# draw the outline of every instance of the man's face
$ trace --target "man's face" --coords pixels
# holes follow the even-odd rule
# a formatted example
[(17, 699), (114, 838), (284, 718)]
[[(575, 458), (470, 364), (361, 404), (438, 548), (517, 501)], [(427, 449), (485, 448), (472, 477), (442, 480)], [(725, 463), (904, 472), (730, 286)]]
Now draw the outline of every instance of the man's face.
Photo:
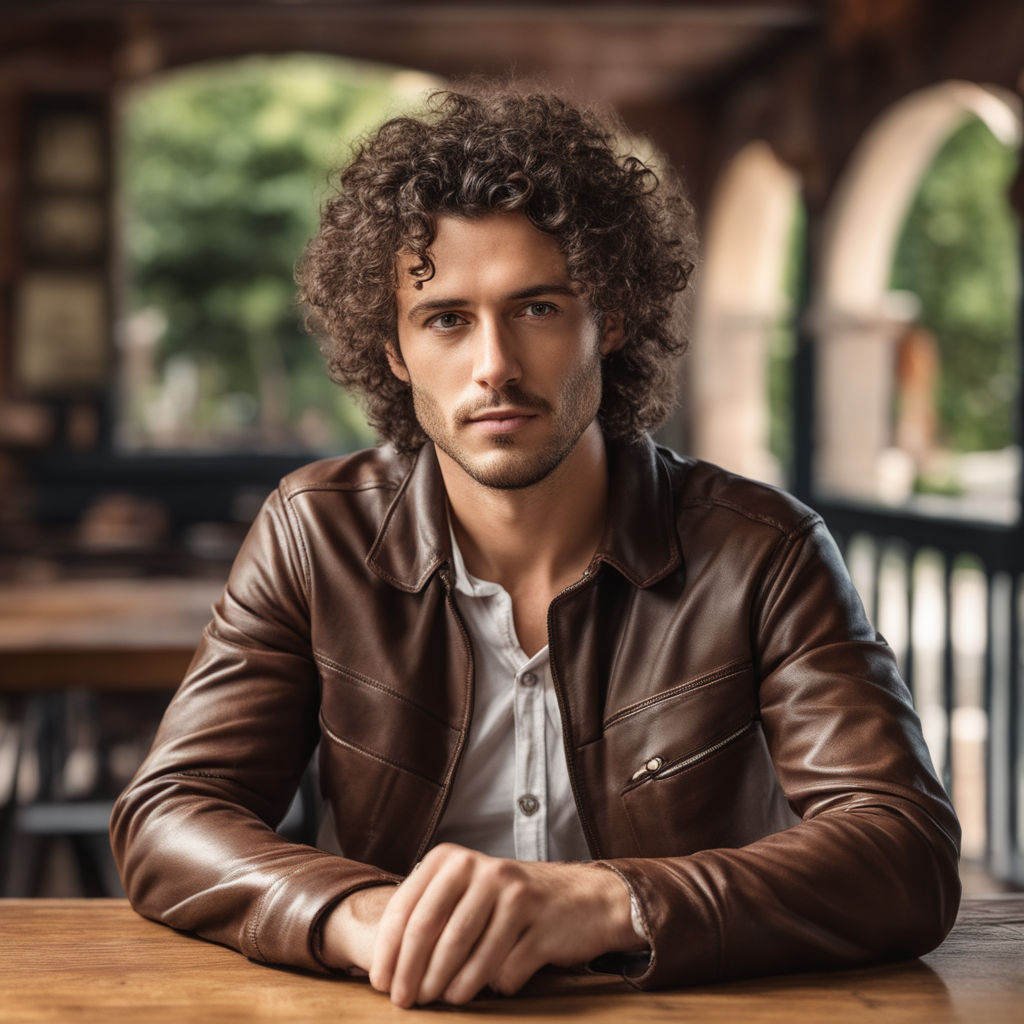
[(570, 279), (555, 238), (538, 230), (522, 214), (496, 214), (474, 220), (451, 216), (440, 217), (431, 253), (436, 273), (417, 290), (408, 270), (415, 260), (400, 253), (397, 299), (399, 353), (388, 350), (393, 373), (412, 386), (416, 415), (425, 433), (445, 455), (478, 482), (493, 488), (525, 488), (543, 479), (562, 462), (595, 419), (601, 399), (601, 357), (622, 342), (618, 319), (610, 316), (604, 334)]

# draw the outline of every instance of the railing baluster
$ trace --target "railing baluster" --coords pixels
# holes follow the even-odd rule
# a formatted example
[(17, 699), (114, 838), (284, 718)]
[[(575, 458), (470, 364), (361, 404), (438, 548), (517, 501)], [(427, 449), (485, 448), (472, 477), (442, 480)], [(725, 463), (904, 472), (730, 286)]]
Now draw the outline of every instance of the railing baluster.
[(984, 761), (984, 821), (985, 825), (984, 852), (986, 861), (990, 862), (993, 856), (994, 807), (992, 794), (993, 788), (993, 735), (995, 728), (993, 713), (993, 687), (995, 636), (995, 578), (992, 566), (986, 563), (985, 568), (986, 593), (985, 628), (985, 647), (983, 659), (982, 696), (987, 725)]
[(883, 539), (878, 537), (872, 537), (872, 571), (869, 619), (877, 626), (879, 620), (880, 606), (880, 584), (881, 570), (884, 551)]
[(1020, 605), (1021, 573), (1015, 572), (1010, 574), (1009, 601), (1009, 660), (1007, 678), (1006, 752), (1005, 769), (1007, 776), (1007, 796), (1006, 801), (1009, 863), (1013, 871), (1019, 875), (1022, 870), (1020, 855), (1022, 845), (1019, 830), (1019, 791), (1020, 787), (1019, 738), (1021, 704), (1020, 691), (1022, 679), (1020, 637), (1021, 632)]
[(916, 593), (915, 568), (918, 552), (913, 546), (908, 546), (906, 565), (906, 617), (907, 629), (905, 654), (903, 668), (905, 680), (912, 696), (915, 696), (914, 622)]
[(954, 690), (953, 613), (953, 571), (954, 557), (946, 553), (943, 557), (943, 635), (942, 684), (942, 702), (946, 726), (945, 731), (943, 757), (943, 781), (948, 794), (953, 795), (953, 724)]

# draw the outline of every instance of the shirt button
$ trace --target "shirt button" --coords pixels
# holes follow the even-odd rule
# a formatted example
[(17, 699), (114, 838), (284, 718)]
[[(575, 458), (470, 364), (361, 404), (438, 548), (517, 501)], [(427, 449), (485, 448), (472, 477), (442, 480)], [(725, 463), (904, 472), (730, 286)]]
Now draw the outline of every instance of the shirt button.
[(520, 811), (526, 816), (531, 816), (539, 810), (540, 804), (538, 799), (533, 794), (527, 794), (520, 797), (517, 802)]
[(527, 687), (531, 687), (535, 685), (537, 681), (537, 675), (532, 671), (527, 671), (522, 676), (520, 681), (523, 686)]

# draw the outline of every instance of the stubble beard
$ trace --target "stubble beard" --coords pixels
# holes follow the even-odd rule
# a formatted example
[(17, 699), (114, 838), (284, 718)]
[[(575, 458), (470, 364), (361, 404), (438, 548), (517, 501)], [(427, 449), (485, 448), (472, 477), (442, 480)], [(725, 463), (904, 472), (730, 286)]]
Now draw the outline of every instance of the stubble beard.
[(492, 461), (483, 456), (470, 453), (457, 439), (458, 426), (486, 409), (506, 404), (549, 415), (552, 411), (549, 402), (512, 387), (496, 392), (492, 401), (472, 408), (457, 410), (452, 419), (456, 428), (449, 427), (443, 412), (433, 396), (413, 384), (412, 389), (415, 413), (421, 427), (430, 440), (476, 482), (491, 489), (508, 490), (528, 488), (544, 480), (565, 460), (596, 416), (601, 400), (601, 373), (600, 358), (596, 356), (593, 361), (578, 368), (563, 384), (552, 434), (540, 448), (532, 448), (514, 435), (498, 434), (486, 439), (490, 451), (502, 451), (502, 457)]

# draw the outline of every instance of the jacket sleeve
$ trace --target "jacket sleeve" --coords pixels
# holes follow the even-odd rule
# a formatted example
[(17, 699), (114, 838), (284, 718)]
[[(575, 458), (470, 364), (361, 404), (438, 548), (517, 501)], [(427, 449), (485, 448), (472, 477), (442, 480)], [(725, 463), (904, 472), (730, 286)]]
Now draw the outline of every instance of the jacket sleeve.
[(111, 821), (112, 847), (124, 886), (134, 908), (147, 917), (235, 948), (254, 960), (324, 970), (313, 950), (313, 936), (323, 914), (355, 889), (395, 881), (394, 875), (283, 839), (273, 831), (287, 808), (318, 739), (319, 679), (311, 656), (308, 605), (308, 570), (284, 500), (278, 491), (266, 503), (247, 538), (184, 681), (165, 714), (148, 757), (115, 806)]
[(606, 862), (631, 888), (652, 944), (651, 960), (626, 975), (640, 988), (699, 983), (744, 976), (846, 967), (920, 955), (935, 947), (951, 928), (960, 901), (958, 861), (960, 830), (953, 808), (933, 770), (909, 692), (898, 673), (891, 650), (868, 623), (839, 554), (822, 523), (816, 517), (808, 528), (783, 544), (766, 574), (751, 625), (762, 725), (779, 781), (799, 823), (738, 849), (710, 849), (680, 858), (618, 859)]

